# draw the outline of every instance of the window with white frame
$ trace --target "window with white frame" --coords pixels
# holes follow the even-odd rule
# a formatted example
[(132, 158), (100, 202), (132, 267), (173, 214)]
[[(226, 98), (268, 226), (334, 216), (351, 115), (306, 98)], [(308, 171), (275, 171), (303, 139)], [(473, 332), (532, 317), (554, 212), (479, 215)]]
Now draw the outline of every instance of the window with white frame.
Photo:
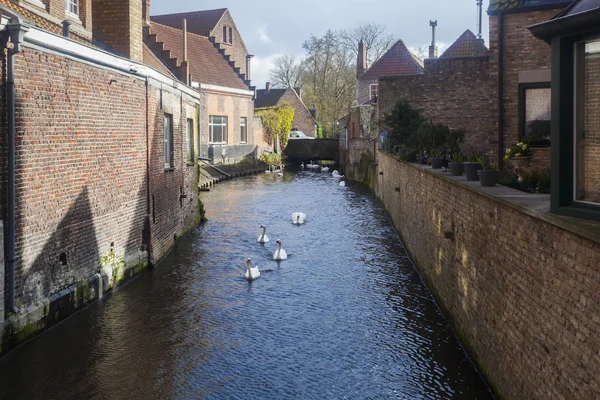
[(190, 164), (194, 162), (194, 146), (193, 148), (194, 142), (193, 138), (194, 136), (194, 120), (192, 119), (187, 119), (186, 132), (186, 142), (187, 156), (187, 160)]
[(170, 114), (164, 114), (164, 159), (165, 169), (172, 169), (174, 164), (173, 163), (173, 116)]
[(227, 116), (210, 116), (209, 122), (210, 138), (210, 144), (223, 144), (227, 143)]
[(69, 13), (78, 16), (79, 14), (79, 0), (65, 0), (65, 10)]
[(371, 84), (370, 87), (370, 95), (369, 99), (371, 100), (378, 97), (378, 84)]
[(240, 142), (243, 143), (247, 143), (247, 118), (245, 117), (241, 117), (240, 120)]

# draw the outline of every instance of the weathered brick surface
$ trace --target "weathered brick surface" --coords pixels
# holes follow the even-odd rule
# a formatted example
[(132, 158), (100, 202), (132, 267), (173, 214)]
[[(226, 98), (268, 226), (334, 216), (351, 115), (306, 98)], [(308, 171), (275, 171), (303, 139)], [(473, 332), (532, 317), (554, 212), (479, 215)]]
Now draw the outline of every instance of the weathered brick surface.
[(379, 83), (377, 79), (358, 78), (356, 84), (356, 98), (358, 104), (363, 104), (370, 100), (370, 85)]
[(466, 143), (481, 149), (480, 154), (488, 152), (496, 152), (496, 147), (493, 143), (497, 135), (495, 105), (491, 92), (488, 57), (466, 57), (464, 58), (438, 59), (429, 59), (425, 61), (424, 75), (384, 77), (379, 77), (379, 88), (378, 111), (380, 119), (391, 110), (396, 101), (403, 98), (409, 101), (412, 106), (423, 111), (423, 115), (435, 123), (443, 123), (453, 129), (461, 129), (465, 131)]
[[(223, 16), (212, 32), (215, 39), (215, 42), (221, 44), (221, 48), (225, 51), (225, 54), (230, 56), (231, 60), (235, 62), (235, 66), (240, 68), (241, 74), (246, 74), (246, 58), (248, 52), (241, 36), (228, 10)], [(229, 28), (232, 28), (233, 40), (233, 44), (223, 43), (223, 27), (227, 27), (227, 36), (229, 39)]]
[[(128, 269), (147, 262), (148, 236), (145, 221), (148, 212), (151, 219), (151, 258), (158, 259), (173, 242), (174, 235), (181, 235), (197, 218), (197, 170), (195, 166), (188, 167), (184, 155), (183, 131), (186, 117), (196, 118), (196, 107), (177, 92), (172, 93), (149, 86), (148, 93), (145, 80), (65, 59), (59, 56), (26, 49), (15, 58), (16, 87), (17, 221), (16, 299), (20, 308), (25, 311), (64, 289), (86, 280), (98, 270), (101, 258), (112, 252), (126, 262), (122, 269)], [(174, 114), (174, 171), (164, 172), (164, 152), (163, 117), (167, 109)], [(152, 199), (149, 204), (146, 175), (148, 147)], [(119, 270), (113, 273), (119, 277), (127, 271)], [(149, 128), (146, 133), (147, 113)]]
[(549, 148), (532, 148), (533, 153), (530, 164), (532, 166), (540, 167), (545, 168), (549, 168), (550, 166), (551, 149)]
[[(5, 267), (4, 269), (5, 264), (4, 251), (0, 251), (0, 299), (3, 299), (0, 302), (0, 330), (1, 332), (3, 324), (4, 318), (4, 313), (5, 303), (3, 300), (6, 298), (4, 297), (5, 291)], [(4, 249), (4, 225), (0, 220), (0, 249)], [(0, 346), (2, 342), (2, 332), (0, 333)]]
[(315, 121), (307, 108), (299, 97), (295, 93), (292, 89), (288, 89), (280, 99), (278, 103), (287, 102), (291, 104), (295, 111), (294, 118), (292, 122), (292, 127), (296, 128), (311, 137), (316, 137), (316, 128)]
[(597, 203), (600, 203), (600, 58), (592, 55), (587, 57), (585, 64), (585, 107), (585, 123), (584, 121), (585, 138), (582, 143), (585, 147), (582, 164), (579, 171), (583, 171), (585, 178), (583, 179), (585, 188), (585, 200)]
[(134, 61), (142, 62), (143, 58), (143, 39), (142, 30), (143, 26), (142, 13), (142, 0), (94, 0), (92, 6), (92, 10), (94, 22), (93, 27), (93, 35), (94, 39), (102, 43), (123, 56), (129, 58)]
[[(436, 294), (460, 335), (482, 369), (500, 395), (507, 399), (596, 399), (600, 391), (600, 243), (592, 241), (484, 195), (406, 163), (399, 162), (387, 154), (379, 153), (377, 157), (382, 175), (378, 175), (377, 193), (422, 275)], [(455, 230), (455, 240), (444, 239), (446, 230)]]

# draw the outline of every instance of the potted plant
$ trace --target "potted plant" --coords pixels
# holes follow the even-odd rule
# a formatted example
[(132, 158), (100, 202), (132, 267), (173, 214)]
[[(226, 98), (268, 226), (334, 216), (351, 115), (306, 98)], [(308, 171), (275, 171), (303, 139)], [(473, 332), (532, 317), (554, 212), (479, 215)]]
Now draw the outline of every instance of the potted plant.
[(462, 176), (464, 172), (464, 166), (463, 162), (464, 158), (462, 154), (460, 153), (453, 153), (452, 156), (452, 160), (453, 161), (448, 164), (451, 176)]
[(431, 162), (431, 168), (434, 169), (441, 169), (442, 167), (443, 160), (441, 156), (441, 152), (438, 150), (433, 150), (432, 152), (432, 156), (430, 160)]
[(469, 158), (468, 156), (468, 161), (463, 163), (466, 179), (469, 181), (474, 181), (479, 180), (479, 177), (477, 171), (482, 169), (484, 167), (477, 160), (477, 158), (470, 156)]
[(477, 159), (483, 168), (477, 171), (481, 185), (482, 186), (486, 186), (488, 187), (495, 186), (498, 180), (498, 170), (493, 166), (489, 164), (488, 160), (484, 156)]
[(517, 144), (507, 149), (503, 160), (508, 160), (512, 164), (513, 168), (524, 168), (529, 166), (530, 160), (532, 153), (531, 147), (526, 143), (521, 142), (517, 142)]

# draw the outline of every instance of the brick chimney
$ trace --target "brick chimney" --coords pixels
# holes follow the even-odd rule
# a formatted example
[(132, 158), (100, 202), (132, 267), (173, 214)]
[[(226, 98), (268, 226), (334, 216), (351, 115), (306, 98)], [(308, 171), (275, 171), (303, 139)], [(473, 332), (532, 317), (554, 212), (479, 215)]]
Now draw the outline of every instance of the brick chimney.
[(361, 40), (358, 45), (357, 69), (356, 75), (358, 79), (359, 78), (362, 77), (367, 68), (367, 51), (366, 44), (361, 38)]
[(92, 13), (94, 18), (93, 27), (93, 38), (97, 41), (107, 46), (121, 55), (137, 62), (141, 62), (143, 58), (143, 23), (142, 0), (94, 0)]
[(146, 25), (150, 25), (150, 0), (142, 0), (142, 18)]
[(46, 9), (49, 14), (61, 20), (65, 19), (65, 0), (41, 0), (46, 5)]
[(265, 88), (268, 93), (270, 92), (271, 88), (271, 82), (266, 82), (266, 86)]

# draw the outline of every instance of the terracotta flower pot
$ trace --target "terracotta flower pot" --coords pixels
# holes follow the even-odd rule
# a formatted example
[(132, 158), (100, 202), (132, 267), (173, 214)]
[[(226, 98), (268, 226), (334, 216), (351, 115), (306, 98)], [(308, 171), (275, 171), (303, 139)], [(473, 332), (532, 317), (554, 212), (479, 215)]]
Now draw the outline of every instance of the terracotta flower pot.
[(449, 169), (451, 176), (462, 176), (464, 172), (464, 164), (462, 163), (449, 163)]

